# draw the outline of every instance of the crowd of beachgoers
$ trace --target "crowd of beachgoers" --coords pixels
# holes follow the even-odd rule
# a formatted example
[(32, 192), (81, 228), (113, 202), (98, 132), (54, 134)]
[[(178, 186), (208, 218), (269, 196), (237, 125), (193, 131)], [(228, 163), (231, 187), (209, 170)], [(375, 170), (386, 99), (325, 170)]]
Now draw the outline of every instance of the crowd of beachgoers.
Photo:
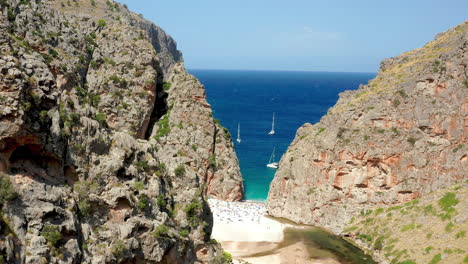
[(210, 198), (208, 201), (215, 220), (223, 223), (251, 222), (260, 223), (266, 214), (266, 207), (265, 203), (258, 202), (254, 201), (232, 202), (228, 202), (214, 199)]

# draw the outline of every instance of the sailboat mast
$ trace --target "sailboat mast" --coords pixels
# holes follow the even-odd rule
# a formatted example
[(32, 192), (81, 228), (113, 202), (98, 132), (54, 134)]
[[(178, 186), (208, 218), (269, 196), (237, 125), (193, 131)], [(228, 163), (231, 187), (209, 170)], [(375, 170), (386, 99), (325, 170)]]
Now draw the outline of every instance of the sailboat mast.
[(273, 113), (273, 117), (272, 126), (272, 131), (274, 131), (275, 117), (275, 113)]
[(274, 148), (269, 160), (268, 164), (272, 164), (270, 163), (275, 162), (275, 148)]

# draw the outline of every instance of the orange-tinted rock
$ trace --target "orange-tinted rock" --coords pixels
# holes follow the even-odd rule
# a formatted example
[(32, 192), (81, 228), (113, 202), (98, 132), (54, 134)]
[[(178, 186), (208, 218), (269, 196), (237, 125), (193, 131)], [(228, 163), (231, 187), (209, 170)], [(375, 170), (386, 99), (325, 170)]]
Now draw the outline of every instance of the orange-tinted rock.
[[(437, 36), (436, 40), (422, 48), (382, 62), (380, 70), (376, 78), (356, 91), (347, 91), (341, 94), (337, 103), (316, 125), (306, 124), (298, 130), (295, 138), (290, 147), (293, 151), (287, 151), (282, 158), (274, 179), (271, 184), (268, 199), (268, 213), (274, 216), (287, 218), (300, 223), (321, 225), (339, 233), (352, 216), (366, 209), (405, 202), (468, 178), (467, 155), (468, 116), (466, 64), (462, 59), (468, 57), (468, 22)], [(302, 137), (308, 134), (316, 137)]]

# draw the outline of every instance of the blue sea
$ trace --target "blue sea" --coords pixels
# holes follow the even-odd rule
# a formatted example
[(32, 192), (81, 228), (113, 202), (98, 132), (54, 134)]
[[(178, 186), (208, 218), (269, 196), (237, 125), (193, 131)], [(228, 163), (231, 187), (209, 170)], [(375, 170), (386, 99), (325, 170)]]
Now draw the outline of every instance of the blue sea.
[[(266, 167), (274, 148), (278, 162), (293, 139), (298, 128), (305, 123), (316, 123), (338, 99), (338, 94), (343, 91), (357, 89), (360, 84), (364, 84), (375, 77), (375, 73), (306, 72), (272, 71), (216, 70), (197, 70), (193, 69), (189, 72), (197, 77), (206, 88), (207, 98), (213, 109), (214, 117), (220, 120), (221, 124), (229, 130), (233, 137), (235, 148), (244, 180), (246, 200), (266, 200), (270, 183), (274, 177), (275, 169)], [(275, 135), (268, 135), (272, 125), (272, 116), (275, 112)], [(240, 124), (241, 144), (235, 142), (238, 124)]]

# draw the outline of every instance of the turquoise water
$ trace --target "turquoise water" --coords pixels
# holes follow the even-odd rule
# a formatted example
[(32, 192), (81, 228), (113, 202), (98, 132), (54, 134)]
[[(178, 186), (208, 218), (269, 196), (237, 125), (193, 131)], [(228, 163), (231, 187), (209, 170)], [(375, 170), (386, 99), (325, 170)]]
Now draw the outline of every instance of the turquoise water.
[[(229, 129), (235, 140), (237, 136), (237, 126), (240, 122), (242, 143), (235, 142), (235, 149), (238, 156), (245, 186), (245, 200), (266, 200), (270, 183), (276, 170), (266, 167), (274, 147), (276, 147), (277, 162), (293, 139), (298, 128), (306, 122), (316, 123), (338, 99), (338, 94), (345, 90), (355, 89), (362, 84), (375, 77), (375, 73), (342, 73), (320, 72), (295, 72), (216, 70), (190, 70), (205, 86), (207, 94), (207, 100), (212, 106), (215, 118), (219, 119), (222, 125)], [(275, 111), (275, 135), (267, 135), (271, 128), (272, 116)]]

